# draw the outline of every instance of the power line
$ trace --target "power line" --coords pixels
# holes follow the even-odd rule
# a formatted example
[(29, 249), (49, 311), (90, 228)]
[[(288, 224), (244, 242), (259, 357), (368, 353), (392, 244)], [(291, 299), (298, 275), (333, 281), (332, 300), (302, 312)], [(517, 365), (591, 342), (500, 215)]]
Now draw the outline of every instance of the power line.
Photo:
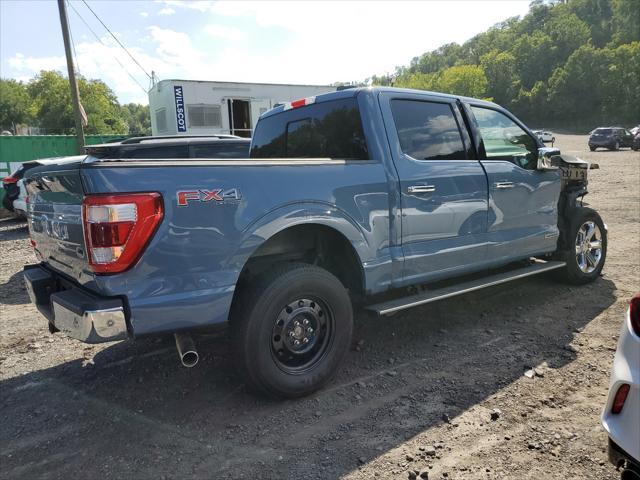
[(111, 31), (100, 18), (87, 3), (86, 0), (81, 0), (85, 5), (102, 25), (121, 47), (129, 56), (144, 73), (151, 79), (151, 75), (145, 70), (135, 58), (120, 41)]
[[(71, 2), (68, 2), (69, 5), (76, 14), (94, 36), (99, 42), (99, 43), (108, 48), (108, 47), (102, 40), (89, 25), (86, 21), (75, 8)], [(123, 69), (132, 80), (138, 85), (145, 94), (149, 93), (128, 70), (112, 52), (112, 56)]]

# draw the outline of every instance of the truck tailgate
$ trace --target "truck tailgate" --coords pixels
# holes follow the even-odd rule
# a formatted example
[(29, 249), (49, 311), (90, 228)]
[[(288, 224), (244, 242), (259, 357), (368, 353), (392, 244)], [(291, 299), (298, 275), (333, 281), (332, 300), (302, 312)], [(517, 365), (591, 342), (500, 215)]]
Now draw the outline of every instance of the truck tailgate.
[(30, 172), (25, 181), (28, 193), (28, 215), (30, 235), (34, 245), (36, 256), (53, 268), (83, 283), (92, 277), (88, 264), (85, 250), (82, 219), (82, 204), (84, 192), (82, 184), (80, 169), (81, 160), (62, 160), (58, 163), (39, 167)]

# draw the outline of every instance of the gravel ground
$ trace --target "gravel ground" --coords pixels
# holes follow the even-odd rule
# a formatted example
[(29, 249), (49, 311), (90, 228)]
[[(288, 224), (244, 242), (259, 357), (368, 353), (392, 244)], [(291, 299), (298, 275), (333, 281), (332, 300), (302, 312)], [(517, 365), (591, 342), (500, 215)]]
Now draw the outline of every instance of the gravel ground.
[[(587, 152), (585, 136), (558, 136), (557, 144), (563, 151), (601, 164), (591, 176), (589, 203), (600, 212), (609, 228), (609, 251), (603, 277), (591, 285), (578, 288), (557, 284), (545, 277), (527, 279), (411, 310), (390, 318), (378, 318), (357, 311), (354, 346), (336, 379), (325, 389), (303, 400), (275, 402), (248, 393), (235, 373), (226, 340), (221, 336), (204, 336), (197, 339), (202, 357), (198, 367), (188, 370), (180, 366), (170, 337), (91, 346), (49, 333), (44, 322), (28, 300), (20, 275), (23, 264), (35, 262), (24, 223), (0, 219), (0, 478), (293, 478), (324, 479), (415, 478), (415, 472), (431, 479), (616, 479), (618, 475), (606, 459), (606, 436), (598, 419), (606, 397), (609, 372), (623, 315), (631, 296), (640, 289), (640, 152)], [(524, 377), (525, 370), (537, 368), (535, 378)]]

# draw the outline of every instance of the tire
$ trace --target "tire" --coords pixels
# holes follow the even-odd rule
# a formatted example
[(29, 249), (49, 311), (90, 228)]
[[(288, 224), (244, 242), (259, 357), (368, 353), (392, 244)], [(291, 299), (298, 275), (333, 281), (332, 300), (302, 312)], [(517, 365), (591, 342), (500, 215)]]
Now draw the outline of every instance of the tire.
[(590, 151), (592, 151), (592, 152), (596, 150), (597, 147), (593, 146), (589, 146)]
[(614, 151), (618, 151), (620, 149), (620, 145), (619, 141), (616, 141), (612, 148)]
[(296, 398), (307, 395), (319, 389), (332, 378), (350, 345), (353, 327), (353, 316), (351, 302), (347, 291), (339, 280), (326, 270), (308, 264), (292, 263), (278, 266), (244, 285), (243, 290), (234, 304), (230, 326), (233, 345), (239, 367), (250, 387), (274, 397)]
[[(556, 270), (556, 276), (558, 280), (575, 285), (580, 285), (592, 282), (599, 277), (606, 259), (607, 245), (607, 231), (599, 214), (592, 209), (585, 207), (575, 207), (572, 212), (571, 221), (565, 236), (567, 245), (565, 249), (557, 252), (556, 259), (566, 262), (566, 267)], [(584, 232), (588, 235), (592, 227), (594, 232), (589, 243), (585, 243), (590, 239), (585, 237)], [(600, 249), (593, 248), (599, 242)]]

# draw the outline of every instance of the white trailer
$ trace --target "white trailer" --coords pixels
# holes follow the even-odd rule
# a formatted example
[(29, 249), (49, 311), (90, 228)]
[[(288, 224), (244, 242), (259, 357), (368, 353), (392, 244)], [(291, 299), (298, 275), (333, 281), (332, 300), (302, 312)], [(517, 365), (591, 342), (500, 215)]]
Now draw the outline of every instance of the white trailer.
[(152, 135), (177, 135), (232, 134), (246, 137), (250, 137), (260, 115), (278, 104), (337, 90), (336, 87), (319, 85), (297, 85), (254, 83), (207, 81), (179, 80), (160, 80), (149, 90), (149, 101), (152, 130)]

